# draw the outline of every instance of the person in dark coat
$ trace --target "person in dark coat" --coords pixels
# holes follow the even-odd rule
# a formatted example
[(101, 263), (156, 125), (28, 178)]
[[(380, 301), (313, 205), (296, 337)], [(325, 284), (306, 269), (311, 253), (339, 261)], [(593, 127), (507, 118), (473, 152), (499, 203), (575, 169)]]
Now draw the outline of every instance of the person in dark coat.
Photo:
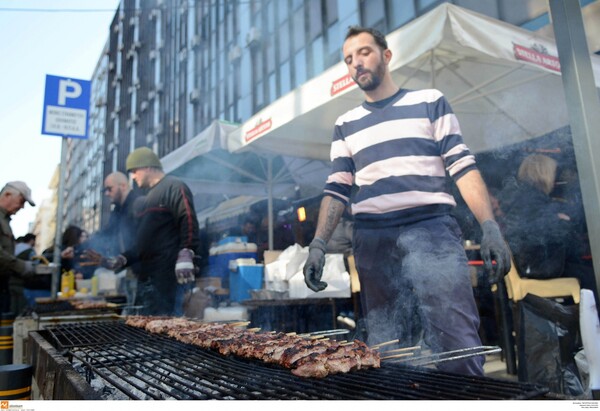
[[(141, 190), (132, 190), (127, 177), (124, 173), (117, 171), (108, 175), (104, 181), (104, 193), (110, 199), (113, 206), (108, 222), (103, 229), (93, 234), (87, 246), (105, 255), (115, 255), (126, 252), (134, 246), (137, 229), (137, 219), (135, 215), (135, 207), (141, 200)], [(126, 268), (122, 288), (129, 306), (134, 305), (137, 292), (137, 274), (141, 268), (138, 262)], [(123, 314), (128, 314), (127, 308)]]
[(549, 156), (534, 154), (525, 158), (519, 168), (517, 178), (509, 179), (499, 197), (500, 205), (503, 214), (501, 222), (505, 236), (513, 254), (515, 265), (520, 276), (527, 278), (544, 279), (563, 277), (578, 278), (581, 288), (590, 289), (598, 302), (598, 290), (591, 262), (583, 260), (585, 250), (579, 237), (581, 230), (581, 215), (584, 210), (579, 210), (567, 201), (554, 199), (550, 195), (554, 190), (557, 171), (557, 162)]
[(34, 275), (35, 269), (32, 261), (18, 258), (15, 254), (16, 242), (10, 224), (12, 216), (25, 207), (26, 202), (32, 206), (36, 206), (32, 199), (31, 190), (23, 181), (13, 181), (7, 183), (0, 191), (0, 312), (11, 312), (19, 315), (25, 306), (25, 299), (23, 293), (23, 284), (25, 279)]
[(143, 306), (140, 313), (144, 315), (183, 315), (183, 293), (194, 285), (196, 269), (194, 260), (199, 248), (199, 226), (193, 202), (193, 197), (188, 186), (179, 179), (165, 174), (159, 159), (153, 151), (146, 147), (142, 147), (131, 152), (126, 161), (126, 168), (140, 188), (148, 190), (137, 211), (138, 227), (135, 242), (132, 248), (112, 258), (101, 258), (103, 267), (117, 271), (139, 261), (137, 304)]
[(525, 158), (519, 167), (517, 178), (509, 179), (498, 197), (503, 215), (501, 222), (504, 230), (504, 234), (512, 252), (516, 268), (521, 277), (540, 279), (561, 277), (564, 270), (572, 224), (564, 204), (553, 200), (550, 195), (555, 185), (557, 162), (549, 156), (534, 154)]

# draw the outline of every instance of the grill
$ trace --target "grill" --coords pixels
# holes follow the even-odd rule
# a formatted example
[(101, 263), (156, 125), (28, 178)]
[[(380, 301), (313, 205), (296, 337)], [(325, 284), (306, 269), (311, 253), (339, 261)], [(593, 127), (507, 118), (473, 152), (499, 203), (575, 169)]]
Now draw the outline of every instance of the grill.
[(226, 356), (126, 325), (122, 321), (97, 323), (65, 324), (30, 334), (35, 343), (33, 359), (35, 377), (45, 378), (53, 372), (56, 377), (49, 379), (53, 387), (39, 386), (46, 399), (229, 399), (334, 400), (455, 399), (541, 399), (549, 390), (534, 385), (481, 377), (473, 377), (444, 373), (436, 370), (384, 362), (380, 369), (369, 369), (343, 374), (332, 375), (322, 379), (308, 379), (295, 376), (288, 370), (254, 360)]
[(73, 323), (107, 321), (115, 321), (120, 319), (119, 315), (123, 307), (124, 297), (115, 296), (101, 299), (94, 299), (97, 301), (105, 301), (109, 304), (105, 307), (78, 309), (68, 300), (54, 299), (38, 299), (35, 306), (26, 310), (18, 317), (14, 320), (14, 342), (13, 363), (18, 364), (27, 363), (28, 348), (29, 340), (29, 332), (64, 323)]

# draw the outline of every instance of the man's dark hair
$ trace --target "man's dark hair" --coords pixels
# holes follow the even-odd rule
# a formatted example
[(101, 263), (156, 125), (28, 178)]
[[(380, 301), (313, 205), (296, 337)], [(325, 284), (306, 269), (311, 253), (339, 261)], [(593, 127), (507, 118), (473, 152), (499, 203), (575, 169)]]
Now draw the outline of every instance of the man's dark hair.
[(353, 37), (362, 33), (367, 33), (372, 35), (377, 45), (383, 50), (388, 49), (388, 45), (384, 35), (379, 31), (373, 28), (368, 28), (360, 26), (355, 25), (349, 27), (346, 35), (344, 41), (345, 41), (351, 37)]

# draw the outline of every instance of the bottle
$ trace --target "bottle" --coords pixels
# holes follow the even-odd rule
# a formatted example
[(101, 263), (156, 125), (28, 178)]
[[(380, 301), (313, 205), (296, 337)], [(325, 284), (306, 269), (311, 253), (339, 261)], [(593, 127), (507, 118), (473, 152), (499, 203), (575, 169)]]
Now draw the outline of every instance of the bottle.
[(93, 296), (97, 296), (98, 294), (98, 277), (95, 275), (94, 275), (91, 280), (91, 295)]
[(73, 270), (68, 272), (64, 271), (61, 277), (61, 295), (65, 298), (70, 296), (71, 289), (72, 290), (74, 290), (74, 286), (75, 282), (74, 278), (74, 274)]

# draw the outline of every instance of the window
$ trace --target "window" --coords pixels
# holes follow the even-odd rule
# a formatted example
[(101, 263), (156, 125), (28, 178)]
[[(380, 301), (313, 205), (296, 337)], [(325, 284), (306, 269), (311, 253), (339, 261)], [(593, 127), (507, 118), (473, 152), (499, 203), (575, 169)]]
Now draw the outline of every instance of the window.
[(297, 51), (306, 46), (305, 37), (306, 29), (305, 25), (304, 10), (305, 9), (301, 8), (295, 12), (293, 16), (293, 50), (297, 52)]
[(264, 96), (264, 83), (261, 81), (256, 83), (254, 90), (255, 103), (253, 112), (254, 111), (255, 112), (259, 110), (263, 107), (265, 103)]
[(268, 80), (269, 104), (277, 99), (277, 90), (276, 77), (275, 72), (274, 72), (269, 75)]
[(298, 53), (295, 54), (294, 59), (295, 77), (294, 86), (296, 87), (304, 83), (307, 79), (307, 75), (306, 68), (307, 66), (305, 49), (301, 49)]
[(271, 36), (264, 40), (265, 53), (266, 59), (267, 72), (271, 72), (275, 69), (276, 63), (275, 50), (274, 43), (274, 38)]
[(387, 31), (385, 25), (385, 5), (384, 0), (363, 0), (361, 3), (362, 18), (364, 26), (376, 28), (384, 33)]
[(328, 28), (327, 33), (327, 54), (334, 57), (334, 62), (341, 60), (341, 49), (343, 41), (343, 36), (340, 32), (340, 23), (335, 23)]
[(274, 33), (275, 28), (276, 24), (275, 17), (275, 9), (274, 2), (270, 1), (266, 6), (266, 24), (267, 32), (270, 34)]
[(290, 66), (289, 60), (281, 64), (280, 71), (281, 93), (281, 95), (284, 95), (288, 93), (291, 89), (291, 85)]
[(308, 13), (308, 31), (309, 39), (313, 39), (317, 36), (321, 34), (323, 30), (323, 19), (321, 5), (321, 0), (309, 0), (307, 5)]
[(325, 22), (328, 26), (332, 24), (338, 20), (338, 0), (325, 0), (325, 10), (326, 20)]
[(320, 36), (314, 40), (311, 46), (312, 56), (312, 75), (314, 76), (320, 73), (324, 70), (324, 63), (323, 42), (323, 38)]
[(290, 56), (290, 46), (289, 25), (289, 21), (285, 21), (279, 28), (278, 32), (279, 50), (279, 58), (280, 62), (283, 61), (288, 60)]
[(279, 0), (277, 1), (278, 11), (278, 23), (282, 23), (286, 20), (288, 19), (289, 9), (288, 0)]
[(389, 16), (389, 25), (391, 30), (398, 28), (416, 17), (415, 11), (414, 2), (410, 1), (400, 1), (388, 0), (389, 8), (390, 12), (388, 16)]

